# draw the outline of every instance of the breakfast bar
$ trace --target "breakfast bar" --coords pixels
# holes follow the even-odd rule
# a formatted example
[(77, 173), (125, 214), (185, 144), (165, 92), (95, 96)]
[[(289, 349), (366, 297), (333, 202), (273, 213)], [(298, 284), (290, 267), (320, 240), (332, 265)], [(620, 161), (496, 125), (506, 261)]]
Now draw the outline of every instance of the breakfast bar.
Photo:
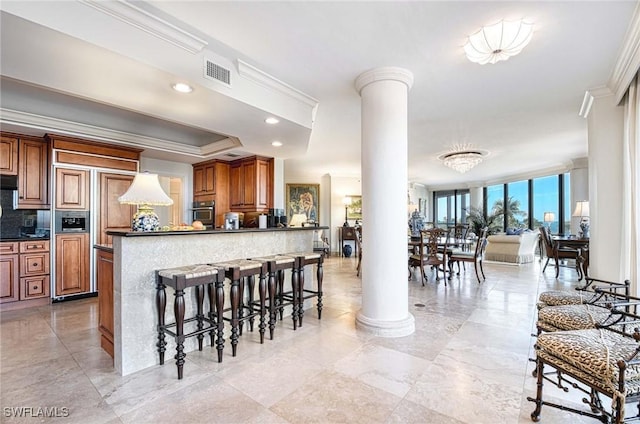
[[(113, 237), (113, 249), (114, 367), (122, 375), (127, 375), (158, 363), (157, 340), (157, 316), (155, 300), (156, 285), (155, 274), (157, 270), (200, 264), (205, 264), (294, 252), (312, 251), (314, 231), (325, 227), (284, 227), (285, 228), (219, 230), (139, 232), (127, 232), (111, 231), (107, 233)], [(188, 352), (197, 349), (197, 341), (193, 338), (185, 341), (183, 351)], [(187, 314), (195, 314), (196, 306), (194, 301), (186, 301)], [(166, 352), (175, 352), (175, 344), (169, 339)], [(305, 270), (305, 280), (312, 281), (311, 270)], [(166, 317), (172, 320), (173, 308), (167, 308)], [(168, 291), (167, 298), (173, 298), (173, 293)]]

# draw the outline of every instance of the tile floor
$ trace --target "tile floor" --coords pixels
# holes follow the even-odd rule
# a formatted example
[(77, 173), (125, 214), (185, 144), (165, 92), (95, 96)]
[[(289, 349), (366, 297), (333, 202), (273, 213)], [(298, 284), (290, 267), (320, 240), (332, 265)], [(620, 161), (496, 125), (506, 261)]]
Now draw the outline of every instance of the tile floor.
[[(165, 366), (154, 366), (123, 378), (114, 372), (111, 359), (99, 346), (96, 299), (87, 299), (27, 310), (7, 312), (0, 314), (0, 422), (149, 423), (527, 423), (534, 406), (525, 397), (534, 395), (533, 365), (526, 359), (532, 355), (535, 304), (539, 291), (575, 286), (575, 272), (563, 268), (560, 280), (554, 280), (551, 267), (542, 275), (539, 261), (521, 266), (485, 263), (487, 280), (479, 286), (471, 267), (448, 285), (431, 281), (424, 287), (415, 278), (409, 282), (409, 308), (415, 319), (416, 333), (402, 338), (386, 339), (363, 334), (355, 329), (355, 315), (361, 305), (361, 282), (355, 275), (355, 259), (332, 257), (325, 262), (325, 292), (323, 318), (318, 322), (314, 308), (306, 313), (303, 327), (294, 332), (290, 319), (277, 324), (276, 337), (260, 346), (257, 332), (242, 335), (236, 359), (226, 348), (223, 364), (216, 363), (216, 353), (208, 348), (187, 354), (184, 380), (178, 381), (171, 351)], [(10, 407), (32, 407), (34, 416), (40, 408), (58, 407), (58, 418), (12, 418)], [(542, 423), (586, 423), (595, 421), (544, 407)], [(395, 284), (407, 284), (402, 275)], [(557, 391), (559, 398), (568, 396)]]

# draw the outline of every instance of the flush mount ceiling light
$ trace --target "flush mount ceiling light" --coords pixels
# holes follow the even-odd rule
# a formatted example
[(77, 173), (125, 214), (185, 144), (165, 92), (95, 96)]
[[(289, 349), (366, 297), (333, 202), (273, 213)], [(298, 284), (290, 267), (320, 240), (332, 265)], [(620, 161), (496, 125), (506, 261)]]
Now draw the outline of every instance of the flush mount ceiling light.
[(444, 165), (461, 173), (465, 173), (480, 163), (487, 154), (487, 152), (474, 148), (470, 145), (465, 144), (461, 145), (456, 145), (448, 152), (439, 156), (439, 159), (443, 161)]
[(276, 147), (280, 147), (284, 144), (282, 142), (278, 141), (274, 141), (270, 144), (272, 144), (272, 146)]
[(494, 64), (499, 61), (506, 60), (522, 51), (532, 38), (533, 28), (533, 24), (522, 21), (505, 21), (503, 20), (493, 25), (481, 28), (480, 30), (469, 37), (467, 42), (464, 47), (467, 58), (471, 61), (482, 65), (488, 63)]
[(185, 83), (177, 83), (172, 85), (172, 88), (177, 91), (183, 93), (189, 93), (193, 91), (193, 88), (189, 85)]
[(279, 123), (279, 120), (277, 118), (273, 117), (269, 117), (265, 119), (265, 123), (270, 124), (275, 124)]

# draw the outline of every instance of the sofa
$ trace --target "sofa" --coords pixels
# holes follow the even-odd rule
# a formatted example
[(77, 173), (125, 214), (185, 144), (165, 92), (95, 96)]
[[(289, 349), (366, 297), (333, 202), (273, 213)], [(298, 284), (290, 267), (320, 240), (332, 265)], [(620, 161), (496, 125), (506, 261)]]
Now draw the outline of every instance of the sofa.
[(487, 237), (488, 243), (485, 253), (485, 260), (514, 263), (520, 264), (533, 262), (535, 256), (535, 251), (538, 244), (539, 235), (538, 232), (526, 231), (519, 234), (503, 234), (491, 235)]

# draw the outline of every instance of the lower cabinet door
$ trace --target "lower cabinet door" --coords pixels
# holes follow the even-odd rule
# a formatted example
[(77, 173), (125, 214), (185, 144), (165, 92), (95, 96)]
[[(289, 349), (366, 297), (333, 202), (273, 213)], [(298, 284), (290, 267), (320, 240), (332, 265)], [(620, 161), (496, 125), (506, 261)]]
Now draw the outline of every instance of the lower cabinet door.
[(19, 265), (18, 254), (14, 254), (10, 255), (0, 255), (0, 303), (19, 301)]
[(20, 278), (20, 300), (25, 300), (37, 298), (49, 297), (49, 284), (50, 284), (48, 275), (42, 275), (38, 276), (26, 277)]
[(90, 256), (89, 243), (89, 233), (81, 233), (79, 234), (64, 234), (56, 235), (56, 248), (55, 297), (88, 292), (90, 288), (89, 261)]

